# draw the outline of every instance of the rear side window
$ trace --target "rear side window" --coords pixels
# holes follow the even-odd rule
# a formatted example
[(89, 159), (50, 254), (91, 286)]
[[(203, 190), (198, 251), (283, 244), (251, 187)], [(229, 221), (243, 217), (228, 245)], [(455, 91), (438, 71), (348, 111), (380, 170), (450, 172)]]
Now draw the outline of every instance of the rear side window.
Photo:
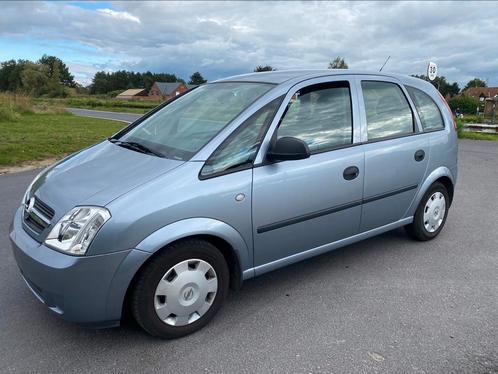
[(306, 87), (295, 93), (290, 101), (277, 131), (277, 138), (286, 137), (295, 137), (307, 143), (312, 154), (351, 144), (352, 140), (352, 115), (350, 89), (347, 81), (313, 85)]
[(429, 95), (420, 90), (410, 86), (406, 86), (406, 88), (415, 105), (417, 111), (419, 115), (421, 122), (424, 131), (428, 131), (440, 129), (444, 128), (444, 123), (443, 118), (439, 109), (437, 105)]
[(283, 98), (279, 97), (266, 105), (255, 113), (233, 132), (217, 149), (206, 162), (201, 171), (200, 175), (201, 179), (241, 170), (251, 167), (262, 140)]
[(370, 81), (361, 81), (362, 88), (365, 106), (367, 125), (368, 140), (372, 140), (414, 133), (414, 124), (413, 115), (407, 100), (400, 87), (396, 84), (388, 82)]

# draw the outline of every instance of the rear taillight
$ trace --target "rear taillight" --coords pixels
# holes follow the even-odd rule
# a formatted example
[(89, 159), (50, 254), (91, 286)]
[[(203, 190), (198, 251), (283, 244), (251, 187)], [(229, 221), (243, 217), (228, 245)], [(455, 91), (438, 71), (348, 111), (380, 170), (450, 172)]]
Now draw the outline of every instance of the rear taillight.
[(438, 90), (438, 93), (443, 102), (446, 107), (448, 111), (451, 116), (451, 117), (453, 124), (455, 130), (457, 130), (457, 125), (454, 114), (453, 113), (446, 100)]

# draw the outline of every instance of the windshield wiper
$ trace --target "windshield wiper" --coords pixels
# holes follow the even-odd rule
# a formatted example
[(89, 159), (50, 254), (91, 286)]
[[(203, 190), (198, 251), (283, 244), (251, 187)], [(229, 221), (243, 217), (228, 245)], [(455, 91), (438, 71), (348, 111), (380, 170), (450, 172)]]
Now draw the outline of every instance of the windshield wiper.
[(164, 157), (165, 156), (160, 153), (155, 151), (140, 143), (136, 142), (122, 141), (115, 138), (108, 138), (108, 140), (117, 145), (120, 146), (143, 153), (153, 155), (160, 157)]

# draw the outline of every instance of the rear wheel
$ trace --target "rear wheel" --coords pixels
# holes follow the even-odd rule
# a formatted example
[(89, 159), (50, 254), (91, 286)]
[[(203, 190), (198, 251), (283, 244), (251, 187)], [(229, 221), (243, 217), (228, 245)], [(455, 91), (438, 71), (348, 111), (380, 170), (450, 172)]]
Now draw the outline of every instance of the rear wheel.
[(150, 334), (164, 338), (176, 338), (195, 332), (207, 324), (220, 308), (228, 292), (229, 278), (229, 271), (223, 255), (211, 244), (202, 240), (192, 239), (173, 244), (155, 257), (141, 272), (135, 284), (132, 294), (131, 305), (132, 313), (140, 326)]
[(429, 189), (421, 200), (414, 217), (414, 221), (409, 225), (405, 226), (406, 230), (410, 236), (421, 241), (426, 241), (432, 239), (437, 236), (442, 229), (445, 223), (447, 217), (449, 205), (449, 196), (446, 187), (442, 184), (436, 181)]

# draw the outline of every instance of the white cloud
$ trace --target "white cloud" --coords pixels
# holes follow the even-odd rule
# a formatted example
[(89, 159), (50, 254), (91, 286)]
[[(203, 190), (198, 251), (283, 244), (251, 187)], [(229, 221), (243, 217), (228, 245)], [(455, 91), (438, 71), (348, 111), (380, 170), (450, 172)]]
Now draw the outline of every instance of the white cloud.
[(107, 8), (103, 8), (105, 9), (97, 9), (97, 11), (105, 15), (116, 19), (130, 21), (138, 23), (141, 23), (140, 19), (137, 17), (127, 12), (117, 11)]

